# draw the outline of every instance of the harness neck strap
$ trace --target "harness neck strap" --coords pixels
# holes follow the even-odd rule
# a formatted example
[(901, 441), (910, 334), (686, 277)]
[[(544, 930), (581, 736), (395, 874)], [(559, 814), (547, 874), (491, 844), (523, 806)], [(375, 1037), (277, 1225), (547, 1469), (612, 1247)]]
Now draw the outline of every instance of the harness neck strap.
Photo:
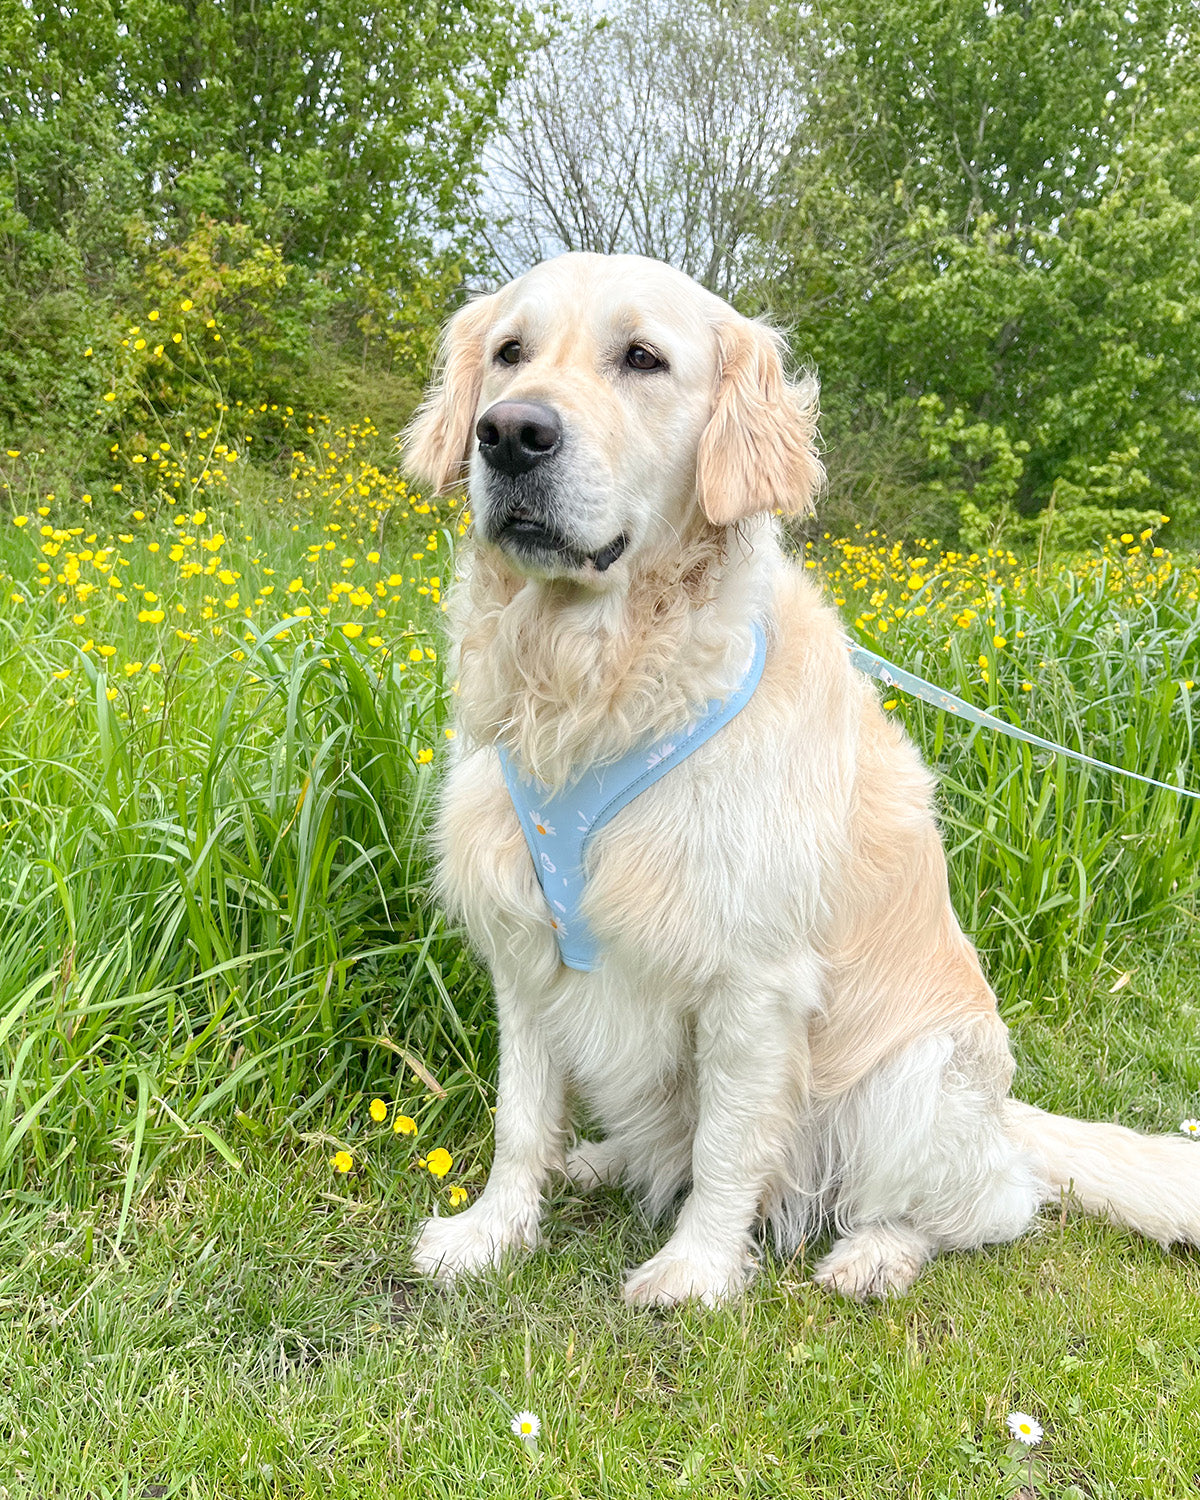
[(757, 619), (752, 624), (752, 650), (749, 664), (740, 682), (725, 697), (713, 700), (675, 734), (644, 740), (616, 761), (587, 767), (564, 789), (556, 793), (539, 781), (520, 772), (505, 749), (499, 750), (504, 776), (544, 894), (563, 963), (573, 969), (588, 971), (599, 967), (600, 951), (583, 912), (588, 848), (594, 835), (635, 799), (715, 735), (748, 703), (761, 679), (766, 659), (766, 634)]

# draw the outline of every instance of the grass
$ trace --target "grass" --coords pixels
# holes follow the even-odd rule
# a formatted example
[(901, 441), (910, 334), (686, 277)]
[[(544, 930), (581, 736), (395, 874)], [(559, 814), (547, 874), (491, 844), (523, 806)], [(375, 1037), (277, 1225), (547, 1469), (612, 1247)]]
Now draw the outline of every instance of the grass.
[[(1, 1417), (9, 1444), (1, 1483), (11, 1495), (258, 1497), (396, 1495), (994, 1497), (1013, 1496), (1029, 1476), (1008, 1445), (1003, 1419), (1013, 1408), (1035, 1413), (1047, 1436), (1035, 1453), (1036, 1494), (1049, 1497), (1191, 1496), (1200, 1466), (1200, 1347), (1195, 1316), (1200, 1259), (1053, 1211), (1019, 1244), (935, 1262), (908, 1295), (878, 1310), (835, 1303), (805, 1281), (806, 1265), (770, 1259), (745, 1304), (721, 1312), (628, 1313), (619, 1305), (619, 1279), (662, 1235), (619, 1196), (557, 1196), (547, 1217), (548, 1249), (449, 1295), (407, 1278), (402, 1244), (426, 1198), (408, 1144), (369, 1124), (362, 1099), (342, 1126), (363, 1165), (348, 1178), (330, 1176), (327, 1141), (275, 1127), (241, 1147), (242, 1168), (194, 1152), (142, 1198), (115, 1253), (116, 1193), (87, 1211), (48, 1215), (0, 1279)], [(1077, 993), (1069, 1016), (1024, 1018), (1016, 1029), (1022, 1094), (1059, 1107), (1115, 1102), (1149, 1128), (1170, 1128), (1195, 1086), (1196, 953), (1148, 947), (1136, 961), (1119, 1019), (1101, 989)], [(533, 1409), (544, 1425), (536, 1459), (508, 1431), (513, 1413)]]
[(160, 487), (182, 474), (187, 504), (166, 490), (102, 526), (78, 501), (20, 509), (0, 541), (9, 579), (0, 608), (0, 713), (5, 729), (0, 761), (0, 892), (11, 936), (0, 957), (0, 1039), (6, 1047), (6, 1085), (0, 1097), (0, 1180), (12, 1196), (82, 1203), (113, 1177), (122, 1181), (126, 1207), (177, 1148), (197, 1138), (234, 1160), (230, 1121), (276, 1110), (293, 1122), (326, 1120), (330, 1098), (375, 1076), (391, 1091), (397, 1056), (436, 1059), (440, 1077), (433, 1112), (477, 1114), (486, 1063), (465, 997), (486, 1001), (481, 981), (429, 906), (420, 831), (448, 717), (436, 649), (441, 557), (448, 558), (453, 512), (441, 518), (372, 460), (388, 448), (366, 424), (347, 433), (318, 427), (311, 461), (296, 451), (272, 498), (261, 470), (232, 485), (212, 479), (207, 448), (194, 465), (164, 459)]
[[(12, 514), (0, 526), (0, 1257), (0, 1500), (13, 1496), (289, 1496), (359, 1494), (1013, 1496), (1031, 1475), (1006, 1442), (1004, 1415), (1020, 1407), (1047, 1427), (1032, 1472), (1037, 1496), (1190, 1495), (1200, 1474), (1198, 1260), (1054, 1213), (1022, 1244), (936, 1264), (907, 1297), (877, 1312), (833, 1304), (805, 1282), (806, 1265), (768, 1262), (748, 1302), (733, 1311), (630, 1315), (619, 1306), (619, 1279), (662, 1235), (619, 1196), (554, 1202), (547, 1253), (449, 1296), (407, 1279), (404, 1245), (415, 1218), (483, 1184), (496, 1045), (485, 978), (430, 903), (422, 835), (450, 722), (438, 624), (461, 515), (408, 495), (371, 423), (337, 431), (317, 415), (297, 420), (284, 465), (245, 465), (229, 426), (110, 454), (104, 504), (36, 492), (36, 467), (19, 454), (0, 475)], [(1075, 768), (896, 702), (939, 777), (957, 907), (980, 944), (1016, 1039), (1021, 1096), (1050, 1108), (1169, 1131), (1200, 1110), (1199, 809), (1177, 798)], [(1197, 569), (1132, 536), (1060, 573), (999, 553), (961, 555), (858, 538), (816, 550), (828, 585), (865, 641), (977, 702), (1106, 758), (1200, 786), (1193, 713), (1200, 655)], [(545, 1424), (536, 1456), (508, 1432), (511, 1413), (528, 1406)], [(436, 1146), (454, 1157), (444, 1178), (426, 1169)], [(416, 1138), (392, 1131), (397, 1112), (417, 1120)]]

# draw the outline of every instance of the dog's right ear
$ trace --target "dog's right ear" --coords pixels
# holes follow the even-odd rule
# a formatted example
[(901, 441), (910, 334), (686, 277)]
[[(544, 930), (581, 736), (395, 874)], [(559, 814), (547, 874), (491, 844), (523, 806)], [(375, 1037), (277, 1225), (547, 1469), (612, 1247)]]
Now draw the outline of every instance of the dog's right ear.
[(402, 438), (402, 462), (407, 473), (441, 491), (463, 477), (471, 454), (475, 417), (482, 382), (485, 336), (492, 319), (494, 298), (490, 296), (471, 301), (454, 315), (443, 333), (431, 388)]

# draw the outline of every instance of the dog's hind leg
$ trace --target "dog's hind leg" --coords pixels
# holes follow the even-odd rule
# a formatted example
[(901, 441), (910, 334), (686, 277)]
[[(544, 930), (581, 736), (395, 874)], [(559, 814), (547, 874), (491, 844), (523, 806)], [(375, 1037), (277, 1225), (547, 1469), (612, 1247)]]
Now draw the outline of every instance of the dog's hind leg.
[(1045, 1194), (1031, 1159), (1012, 1142), (1004, 1127), (1003, 1102), (1011, 1068), (1002, 1030), (994, 1028), (924, 1038), (874, 1072), (826, 1111), (829, 1147), (837, 1179), (835, 1219), (843, 1235), (816, 1268), (815, 1279), (826, 1288), (854, 1298), (880, 1297), (906, 1291), (927, 1261), (943, 1249), (970, 1249), (1015, 1238), (1027, 1228)]
[(813, 1280), (825, 1289), (855, 1300), (886, 1297), (906, 1291), (937, 1249), (932, 1238), (902, 1223), (880, 1223), (865, 1226), (839, 1239), (815, 1269)]
[(583, 1139), (567, 1152), (565, 1164), (565, 1175), (573, 1187), (586, 1194), (603, 1186), (613, 1186), (619, 1182), (627, 1163), (627, 1152), (615, 1138), (598, 1141)]

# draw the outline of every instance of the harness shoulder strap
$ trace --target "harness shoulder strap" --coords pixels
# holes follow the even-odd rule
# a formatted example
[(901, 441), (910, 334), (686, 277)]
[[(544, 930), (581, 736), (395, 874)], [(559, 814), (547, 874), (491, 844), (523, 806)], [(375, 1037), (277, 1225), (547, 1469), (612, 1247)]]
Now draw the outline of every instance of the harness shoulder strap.
[(502, 746), (499, 752), (506, 783), (546, 901), (564, 965), (584, 972), (599, 967), (599, 950), (581, 909), (586, 883), (586, 860), (591, 838), (641, 794), (710, 739), (747, 704), (761, 680), (766, 658), (766, 634), (760, 621), (753, 622), (751, 662), (743, 678), (727, 697), (710, 702), (699, 717), (675, 734), (642, 743), (614, 762), (588, 767), (565, 789), (556, 793), (537, 780), (522, 775)]

